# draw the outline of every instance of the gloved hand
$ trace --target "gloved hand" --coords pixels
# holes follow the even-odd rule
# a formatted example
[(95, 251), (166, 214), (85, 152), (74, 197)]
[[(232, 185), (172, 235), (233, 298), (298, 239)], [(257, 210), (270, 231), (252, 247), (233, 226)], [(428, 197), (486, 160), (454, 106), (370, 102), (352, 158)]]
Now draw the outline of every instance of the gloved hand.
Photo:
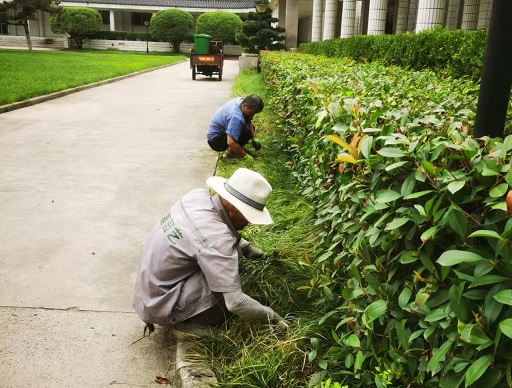
[(270, 308), (269, 308), (273, 314), (271, 321), (276, 327), (279, 330), (285, 332), (289, 330), (290, 326), (290, 322), (286, 320)]
[(254, 164), (254, 159), (250, 154), (246, 154), (242, 159), (242, 160), (246, 165), (250, 165)]
[(277, 325), (278, 330), (285, 332), (289, 330), (290, 328), (290, 322), (283, 319), (282, 319), (277, 323), (276, 327)]
[(260, 142), (257, 138), (254, 138), (251, 140), (253, 148), (257, 151), (259, 151), (262, 147), (261, 143)]
[(253, 247), (250, 243), (246, 248), (242, 250), (244, 257), (251, 259), (264, 260), (266, 260), (266, 257), (263, 251), (255, 247)]
[(266, 257), (263, 251), (253, 246), (247, 241), (245, 239), (241, 239), (240, 243), (239, 244), (242, 251), (242, 253), (245, 258), (261, 260), (266, 260)]

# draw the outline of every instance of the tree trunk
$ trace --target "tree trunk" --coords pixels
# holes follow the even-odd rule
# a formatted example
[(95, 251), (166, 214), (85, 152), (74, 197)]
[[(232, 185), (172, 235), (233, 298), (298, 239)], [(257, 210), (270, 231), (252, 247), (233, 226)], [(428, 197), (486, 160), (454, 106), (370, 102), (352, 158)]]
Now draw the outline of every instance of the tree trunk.
[(81, 50), (83, 49), (83, 39), (79, 37), (75, 37), (74, 39), (77, 45), (77, 48)]
[(32, 51), (32, 43), (31, 41), (29, 28), (28, 19), (26, 18), (24, 19), (23, 20), (23, 25), (25, 33), (28, 49), (30, 51)]

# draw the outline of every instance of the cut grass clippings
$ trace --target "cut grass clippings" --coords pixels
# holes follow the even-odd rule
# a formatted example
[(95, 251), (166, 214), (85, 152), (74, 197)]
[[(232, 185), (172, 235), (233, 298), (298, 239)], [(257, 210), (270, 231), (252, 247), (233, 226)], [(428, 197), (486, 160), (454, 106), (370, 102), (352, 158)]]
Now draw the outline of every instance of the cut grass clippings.
[(238, 159), (220, 160), (216, 175), (228, 177), (239, 167), (248, 167), (262, 174), (271, 184), (273, 192), (267, 205), (275, 224), (267, 226), (249, 226), (241, 232), (250, 242), (264, 251), (269, 256), (265, 262), (245, 259), (241, 273), (242, 289), (245, 293), (264, 304), (268, 305), (291, 322), (290, 330), (285, 334), (266, 324), (249, 324), (234, 316), (220, 331), (215, 331), (200, 340), (200, 344), (219, 381), (219, 387), (254, 388), (288, 388), (307, 387), (310, 379), (316, 370), (316, 365), (308, 361), (308, 355), (311, 350), (310, 339), (315, 333), (319, 309), (311, 306), (307, 292), (297, 288), (309, 285), (310, 280), (306, 257), (314, 255), (316, 229), (314, 225), (312, 209), (306, 201), (296, 193), (296, 180), (288, 166), (289, 156), (281, 151), (281, 144), (286, 141), (279, 127), (279, 120), (269, 107), (264, 83), (260, 75), (253, 70), (245, 70), (236, 78), (232, 96), (244, 96), (254, 93), (259, 94), (267, 104), (266, 109), (254, 118), (257, 135), (263, 146), (262, 150), (254, 151), (249, 144), (245, 148), (255, 159), (254, 165), (248, 166)]
[(164, 54), (160, 55), (140, 53), (105, 51), (42, 51), (0, 50), (0, 105), (8, 104), (51, 93), (68, 89), (128, 74), (150, 68), (158, 67), (187, 59), (185, 55)]

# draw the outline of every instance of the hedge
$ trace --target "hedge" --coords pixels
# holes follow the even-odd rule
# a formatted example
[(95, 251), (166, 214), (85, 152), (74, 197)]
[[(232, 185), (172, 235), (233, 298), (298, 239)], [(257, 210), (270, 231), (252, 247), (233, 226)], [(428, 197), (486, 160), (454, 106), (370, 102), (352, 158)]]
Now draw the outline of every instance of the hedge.
[(320, 371), (312, 385), (328, 378), (352, 387), (477, 387), (510, 386), (512, 382), (512, 219), (507, 212), (505, 198), (512, 185), (511, 153), (512, 137), (490, 139), (471, 137), (479, 86), (467, 80), (443, 79), (431, 71), (412, 72), (375, 63), (367, 65), (301, 54), (267, 52), (262, 55), (262, 73), (268, 86), (273, 110), (282, 117), (277, 127), (288, 135), (288, 144), (283, 146), (293, 154), (291, 163), (300, 193), (315, 207), (316, 223), (320, 228), (315, 258), (305, 257), (301, 264), (312, 279), (300, 289), (308, 292), (318, 314), (319, 336), (310, 340), (314, 348), (307, 359), (317, 363)]
[(303, 43), (299, 45), (299, 52), (340, 58), (347, 57), (359, 62), (379, 62), (386, 65), (399, 66), (414, 70), (430, 69), (441, 75), (457, 77), (468, 77), (474, 81), (480, 79), (486, 45), (487, 30), (469, 31), (456, 30), (451, 31), (439, 27), (417, 33), (407, 33), (399, 35), (385, 35), (373, 36), (363, 35), (340, 39), (332, 39), (320, 42)]

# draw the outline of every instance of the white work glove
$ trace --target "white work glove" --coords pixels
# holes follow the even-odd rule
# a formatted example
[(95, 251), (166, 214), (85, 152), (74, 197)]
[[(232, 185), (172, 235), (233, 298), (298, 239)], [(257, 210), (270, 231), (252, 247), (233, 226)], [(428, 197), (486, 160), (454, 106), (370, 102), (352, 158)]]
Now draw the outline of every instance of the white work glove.
[(269, 308), (273, 314), (273, 315), (270, 320), (271, 323), (274, 324), (277, 329), (284, 332), (288, 331), (290, 327), (290, 322), (286, 320), (270, 308)]
[(266, 260), (266, 257), (263, 251), (259, 249), (254, 247), (246, 240), (242, 238), (239, 244), (242, 251), (244, 257), (250, 259), (262, 260)]

